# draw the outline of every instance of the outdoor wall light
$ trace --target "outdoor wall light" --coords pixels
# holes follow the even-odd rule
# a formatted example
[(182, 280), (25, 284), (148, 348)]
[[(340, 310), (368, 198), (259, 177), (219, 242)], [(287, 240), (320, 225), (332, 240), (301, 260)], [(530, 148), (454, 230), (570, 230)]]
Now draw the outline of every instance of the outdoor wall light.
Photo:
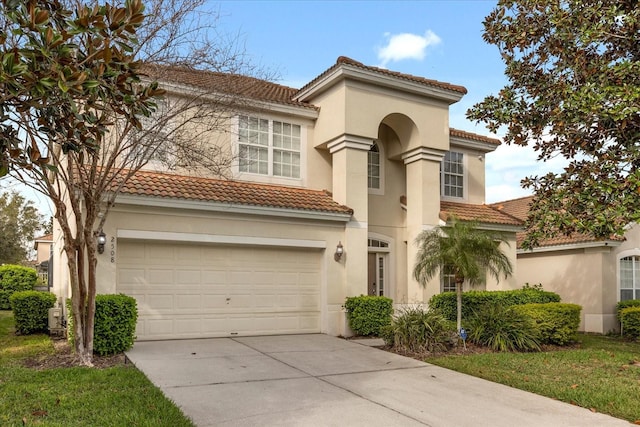
[(106, 234), (101, 230), (98, 235), (97, 240), (97, 249), (99, 254), (100, 254), (104, 253), (105, 245), (107, 240), (106, 238)]
[(339, 242), (336, 248), (336, 250), (334, 254), (334, 259), (336, 262), (340, 261), (341, 258), (344, 252), (344, 250), (343, 245)]

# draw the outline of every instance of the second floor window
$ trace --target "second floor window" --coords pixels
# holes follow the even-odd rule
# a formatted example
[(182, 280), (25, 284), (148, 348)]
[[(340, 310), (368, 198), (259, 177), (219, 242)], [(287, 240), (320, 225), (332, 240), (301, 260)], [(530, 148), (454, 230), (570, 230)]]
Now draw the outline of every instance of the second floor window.
[(285, 122), (248, 116), (239, 116), (238, 132), (239, 152), (239, 171), (271, 176), (294, 178), (300, 178), (301, 126)]
[(380, 154), (378, 144), (374, 143), (368, 153), (368, 189), (380, 189), (380, 174), (381, 170), (380, 165)]
[(464, 197), (464, 178), (463, 153), (455, 152), (450, 151), (446, 153), (441, 165), (441, 195), (449, 197), (462, 198)]

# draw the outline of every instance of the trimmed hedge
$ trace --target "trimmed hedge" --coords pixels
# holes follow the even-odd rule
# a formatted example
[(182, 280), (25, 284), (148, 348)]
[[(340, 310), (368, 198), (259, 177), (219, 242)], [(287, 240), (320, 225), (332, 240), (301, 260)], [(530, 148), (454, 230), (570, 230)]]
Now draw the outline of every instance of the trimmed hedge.
[(577, 333), (580, 322), (580, 313), (582, 308), (580, 305), (565, 303), (547, 303), (543, 304), (533, 304), (515, 305), (511, 307), (513, 312), (522, 314), (532, 319), (540, 333), (540, 343), (547, 344), (565, 345), (575, 341), (577, 337)]
[(11, 308), (9, 297), (15, 292), (33, 290), (37, 282), (38, 277), (35, 269), (25, 267), (18, 265), (2, 265), (0, 268), (0, 310), (10, 310)]
[(393, 301), (389, 298), (382, 296), (366, 296), (362, 295), (357, 297), (347, 297), (344, 306), (346, 310), (350, 328), (358, 335), (367, 336), (371, 335), (380, 336), (382, 328), (391, 324), (391, 320), (393, 311)]
[[(499, 304), (506, 306), (520, 305), (534, 303), (541, 303), (560, 302), (560, 296), (555, 293), (531, 288), (505, 291), (470, 291), (462, 293), (462, 318), (468, 318), (476, 312), (481, 310), (483, 306)], [(429, 302), (429, 308), (440, 311), (448, 320), (455, 321), (457, 316), (456, 292), (443, 292), (432, 297)]]
[(132, 297), (122, 294), (115, 295), (96, 295), (96, 306), (94, 336), (94, 353), (102, 356), (116, 354), (126, 351), (132, 347), (135, 339), (135, 331), (138, 314), (136, 300)]
[(636, 339), (640, 338), (640, 306), (632, 306), (630, 307), (624, 308), (619, 312), (620, 316), (623, 334), (628, 337)]
[(631, 300), (627, 300), (618, 302), (616, 306), (616, 316), (618, 321), (621, 322), (621, 311), (626, 308), (633, 307), (640, 307), (640, 300), (638, 299), (633, 299)]
[(9, 299), (14, 316), (16, 330), (20, 333), (25, 335), (40, 332), (46, 332), (48, 329), (48, 310), (54, 306), (56, 299), (54, 294), (46, 292), (27, 290), (29, 291), (18, 291), (13, 293)]
[[(137, 304), (135, 298), (122, 294), (100, 294), (96, 296), (96, 302), (94, 332), (94, 353), (101, 356), (117, 354), (126, 351), (132, 347), (135, 339), (135, 331), (138, 314), (137, 309)], [(67, 330), (70, 341), (73, 342), (74, 336), (72, 309), (71, 299), (67, 299), (66, 303), (68, 314)]]

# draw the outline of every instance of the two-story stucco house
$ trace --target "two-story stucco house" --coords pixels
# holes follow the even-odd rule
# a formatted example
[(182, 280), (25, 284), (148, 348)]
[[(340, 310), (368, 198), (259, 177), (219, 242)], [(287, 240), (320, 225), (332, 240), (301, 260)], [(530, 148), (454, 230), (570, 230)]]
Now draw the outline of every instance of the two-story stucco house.
[[(107, 246), (98, 263), (99, 293), (124, 293), (136, 297), (139, 311), (138, 340), (318, 332), (335, 335), (348, 334), (343, 306), (346, 297), (365, 294), (386, 295), (399, 304), (427, 301), (432, 295), (454, 287), (445, 276), (423, 287), (411, 277), (417, 250), (414, 240), (421, 231), (444, 224), (453, 216), (480, 221), (482, 227), (505, 232), (512, 244), (504, 249), (515, 263), (516, 233), (522, 222), (485, 204), (485, 155), (496, 149), (500, 141), (449, 128), (449, 106), (466, 95), (464, 87), (371, 67), (341, 56), (335, 64), (299, 90), (253, 79), (243, 96), (255, 99), (255, 104), (231, 118), (226, 141), (238, 156), (226, 179), (189, 176), (149, 169), (139, 173), (129, 182), (118, 197), (106, 223)], [(170, 73), (171, 87), (214, 88), (218, 74), (177, 68)], [(488, 281), (487, 289), (516, 288), (515, 278), (498, 283)], [(56, 284), (58, 293), (65, 295), (66, 283), (61, 276)]]

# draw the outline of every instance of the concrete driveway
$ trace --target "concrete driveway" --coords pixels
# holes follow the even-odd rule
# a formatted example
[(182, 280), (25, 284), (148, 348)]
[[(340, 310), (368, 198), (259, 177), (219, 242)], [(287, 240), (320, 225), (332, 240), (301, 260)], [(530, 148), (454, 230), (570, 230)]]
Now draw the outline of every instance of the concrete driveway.
[(581, 408), (393, 354), (352, 341), (318, 334), (145, 342), (138, 342), (127, 354), (128, 358), (199, 426), (412, 426), (455, 427), (474, 426), (510, 427), (575, 426), (586, 427), (631, 426), (627, 422)]

